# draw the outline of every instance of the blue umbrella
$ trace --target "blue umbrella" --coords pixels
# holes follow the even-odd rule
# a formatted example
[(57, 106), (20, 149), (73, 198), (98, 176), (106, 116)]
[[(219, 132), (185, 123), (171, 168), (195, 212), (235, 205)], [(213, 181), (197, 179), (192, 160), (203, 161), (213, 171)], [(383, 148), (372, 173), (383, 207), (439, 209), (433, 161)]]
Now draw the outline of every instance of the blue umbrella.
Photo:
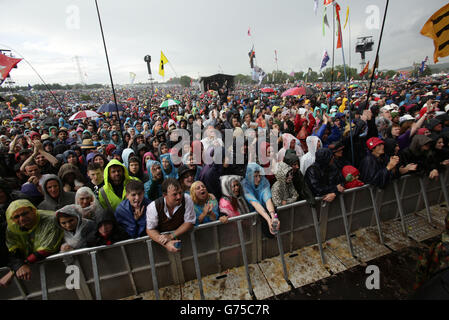
[(122, 105), (117, 105), (117, 109), (114, 103), (107, 103), (109, 104), (104, 104), (100, 106), (101, 107), (97, 109), (98, 114), (99, 113), (110, 112), (116, 112), (118, 107), (118, 111), (125, 111)]

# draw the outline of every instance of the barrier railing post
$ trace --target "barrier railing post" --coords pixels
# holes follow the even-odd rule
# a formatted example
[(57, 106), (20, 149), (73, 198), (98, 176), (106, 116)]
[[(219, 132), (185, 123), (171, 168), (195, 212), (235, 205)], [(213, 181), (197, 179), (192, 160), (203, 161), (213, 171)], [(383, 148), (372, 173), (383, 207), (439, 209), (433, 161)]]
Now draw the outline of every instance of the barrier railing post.
[(288, 275), (288, 273), (285, 260), (283, 246), (280, 232), (278, 230), (276, 233), (277, 242), (281, 260), (283, 268), (284, 278), (287, 282), (289, 282)]
[(41, 263), (39, 267), (40, 273), (40, 278), (42, 294), (42, 300), (48, 300), (48, 294), (46, 278), (45, 267), (45, 263)]
[(133, 290), (134, 294), (136, 295), (138, 294), (136, 286), (132, 272), (129, 262), (126, 252), (124, 245), (120, 246), (123, 258), (124, 258), (125, 266), (127, 270), (130, 280)]
[(243, 261), (245, 266), (246, 278), (247, 278), (248, 290), (252, 297), (256, 296), (254, 294), (250, 276), (249, 271), (247, 256), (246, 249), (243, 232), (242, 227), (241, 220), (238, 220), (237, 223), (239, 237), (242, 255)]
[(321, 200), (320, 218), (319, 221), (320, 225), (320, 229), (321, 241), (324, 242), (326, 241), (327, 230), (328, 214), (329, 208), (329, 204), (325, 201)]
[(441, 173), (439, 177), (441, 186), (443, 192), (445, 203), (446, 201), (446, 206), (448, 209), (449, 203), (449, 198), (447, 190), (447, 188), (445, 180), (445, 173), (444, 171), (442, 175)]
[(376, 198), (374, 195), (374, 188), (375, 187), (371, 186), (369, 188), (374, 211), (377, 227), (378, 230), (380, 243), (383, 245), (384, 243), (383, 236), (380, 224), (380, 220), (378, 208), (377, 207)]
[(147, 245), (148, 249), (149, 257), (151, 268), (152, 278), (153, 286), (153, 290), (155, 294), (156, 300), (160, 300), (159, 290), (158, 285), (156, 274), (156, 268), (155, 261), (153, 253), (152, 245), (152, 241), (150, 240), (146, 240)]
[(318, 245), (322, 263), (325, 264), (326, 264), (322, 244), (320, 233), (320, 228), (318, 222), (317, 213), (315, 207), (312, 207), (312, 214), (314, 225), (316, 237)]
[(408, 235), (405, 223), (404, 211), (403, 210), (402, 201), (400, 197), (399, 192), (398, 181), (394, 179), (393, 184), (395, 195), (395, 197), (397, 204), (400, 217), (402, 231), (406, 237)]
[(91, 257), (92, 265), (94, 280), (96, 296), (96, 300), (102, 300), (101, 292), (100, 281), (98, 272), (98, 268), (96, 256), (97, 251), (94, 251), (90, 252)]
[(343, 194), (340, 194), (339, 198), (340, 202), (341, 212), (342, 210), (342, 215), (345, 231), (348, 244), (350, 253), (353, 257), (354, 255), (352, 243), (350, 236), (350, 232), (346, 214), (346, 210), (344, 202)]
[(28, 297), (22, 284), (19, 279), (15, 276), (14, 277), (14, 281), (20, 292), (20, 293), (22, 296), (24, 300), (28, 300)]
[(200, 293), (201, 299), (205, 301), (205, 297), (203, 289), (202, 279), (199, 262), (198, 260), (198, 256), (196, 244), (195, 235), (195, 230), (192, 230), (192, 231), (190, 235), (193, 254), (195, 267), (195, 270), (198, 282)]
[[(376, 193), (375, 197), (376, 205), (378, 212), (379, 217), (379, 221), (381, 221), (380, 217), (381, 217), (382, 208), (382, 204), (384, 192), (382, 189), (376, 188)], [(370, 226), (373, 226), (374, 223), (376, 223), (375, 215), (373, 214), (370, 224)]]
[(290, 220), (290, 248), (289, 252), (292, 252), (293, 250), (293, 245), (294, 235), (293, 237), (294, 231), (294, 207), (291, 207), (290, 210), (291, 219)]
[(419, 177), (419, 181), (421, 189), (421, 193), (425, 204), (428, 221), (429, 224), (432, 224), (432, 220), (431, 216), (429, 203), (428, 198), (426, 192), (424, 181), (422, 177)]

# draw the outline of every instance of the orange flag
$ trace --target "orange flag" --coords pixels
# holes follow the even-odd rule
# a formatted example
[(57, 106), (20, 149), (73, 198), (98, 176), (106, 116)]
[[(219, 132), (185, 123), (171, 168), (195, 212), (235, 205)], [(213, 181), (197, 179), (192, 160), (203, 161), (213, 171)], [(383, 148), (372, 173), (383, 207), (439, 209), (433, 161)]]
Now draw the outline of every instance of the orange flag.
[(369, 66), (369, 60), (368, 62), (362, 71), (359, 75), (361, 76), (359, 77), (363, 77), (367, 72), (368, 74)]
[(434, 41), (434, 45), (435, 49), (434, 54), (434, 63), (438, 63), (438, 57), (445, 57), (449, 55), (449, 33), (447, 30), (449, 27), (449, 4), (447, 4), (432, 15), (424, 25), (420, 33), (425, 36), (432, 38)]
[(340, 11), (340, 7), (338, 3), (335, 3), (335, 8), (337, 17), (338, 25), (338, 36), (337, 47), (335, 48), (342, 48), (342, 42), (341, 25), (339, 11)]

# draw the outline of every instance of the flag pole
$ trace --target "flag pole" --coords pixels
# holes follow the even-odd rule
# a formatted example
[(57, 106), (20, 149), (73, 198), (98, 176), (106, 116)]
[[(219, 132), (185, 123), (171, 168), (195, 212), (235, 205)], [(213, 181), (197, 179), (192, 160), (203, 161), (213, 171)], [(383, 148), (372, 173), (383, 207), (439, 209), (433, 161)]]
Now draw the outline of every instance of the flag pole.
[[(53, 93), (49, 88), (47, 84), (43, 79), (41, 76), (28, 60), (23, 57), (18, 51), (10, 47), (3, 44), (0, 44), (1, 45), (5, 47), (7, 47), (11, 50), (12, 50), (21, 57), (21, 59), (25, 61), (31, 68), (36, 74), (43, 83), (47, 90), (51, 95), (55, 101), (58, 105), (60, 109), (65, 116), (67, 116), (62, 106)], [(0, 83), (0, 84), (3, 83), (4, 80)], [(1, 50), (0, 52), (1, 54)]]
[(386, 0), (386, 5), (383, 19), (382, 26), (377, 49), (376, 56), (374, 64), (368, 91), (367, 96), (367, 101), (366, 99), (367, 104), (366, 107), (369, 108), (369, 100), (371, 93), (372, 88), (372, 84), (374, 79), (375, 70), (378, 64), (379, 52), (380, 47), (383, 33), (386, 17), (387, 12), (389, 3), (389, 0)]
[(102, 36), (105, 53), (108, 69), (113, 93), (114, 101), (116, 109), (116, 112), (120, 127), (120, 132), (123, 143), (124, 141), (122, 130), (122, 126), (121, 119), (119, 114), (118, 107), (115, 90), (110, 67), (106, 45), (105, 40), (102, 24), (98, 5), (97, 0), (95, 0), (96, 7), (99, 21), (100, 28)]
[[(341, 23), (339, 20), (338, 27), (338, 31), (339, 38), (341, 35), (341, 46), (343, 62), (344, 72), (345, 81), (345, 85), (347, 96), (348, 101), (349, 119), (350, 140), (351, 148), (351, 157), (352, 163), (354, 166), (354, 155), (353, 144), (352, 123), (352, 119), (350, 103), (350, 97), (347, 79), (346, 65), (345, 60), (343, 40), (343, 35), (341, 31)], [(334, 2), (333, 6), (335, 11), (336, 10), (335, 6), (337, 2)]]
[(329, 107), (330, 107), (331, 100), (333, 93), (333, 88), (334, 70), (334, 62), (335, 44), (335, 14), (334, 5), (332, 6), (333, 10), (333, 22), (332, 41), (332, 61), (331, 80), (331, 88), (329, 100), (328, 99)]

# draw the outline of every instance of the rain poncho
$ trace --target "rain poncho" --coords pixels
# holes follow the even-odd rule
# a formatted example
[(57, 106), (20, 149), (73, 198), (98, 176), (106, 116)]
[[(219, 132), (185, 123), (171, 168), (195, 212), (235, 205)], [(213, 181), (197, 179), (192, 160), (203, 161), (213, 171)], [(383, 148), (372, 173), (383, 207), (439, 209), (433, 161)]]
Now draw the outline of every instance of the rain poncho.
[(108, 130), (106, 129), (101, 129), (100, 133), (101, 141), (100, 140), (101, 145), (107, 145), (111, 143), (110, 136), (110, 134)]
[(123, 150), (122, 155), (123, 164), (124, 164), (127, 169), (129, 166), (129, 158), (131, 154), (135, 154), (135, 152), (134, 150), (130, 148), (127, 148)]
[[(264, 177), (264, 171), (262, 167), (255, 163), (249, 163), (247, 167), (246, 176), (242, 181), (242, 185), (244, 190), (244, 195), (245, 199), (249, 202), (250, 206), (250, 210), (253, 211), (254, 209), (250, 202), (256, 202), (265, 207), (268, 200), (272, 198), (269, 181)], [(256, 171), (260, 172), (261, 180), (258, 186), (255, 186), (254, 181), (254, 174)]]
[[(173, 178), (178, 179), (178, 173), (176, 168), (173, 163), (171, 159), (171, 155), (168, 153), (160, 155), (160, 159), (161, 167), (164, 179), (171, 178), (169, 177)], [(168, 171), (164, 169), (163, 163), (163, 159), (168, 159), (168, 160), (170, 164), (171, 170), (169, 169), (168, 168), (169, 172)]]
[(161, 186), (163, 181), (163, 177), (158, 181), (154, 181), (152, 175), (151, 168), (156, 165), (161, 167), (161, 164), (157, 161), (152, 160), (148, 160), (146, 164), (148, 171), (149, 180), (148, 181), (144, 183), (144, 196), (148, 199), (152, 200), (153, 201), (162, 196), (162, 190)]
[(307, 148), (308, 146), (308, 151), (300, 160), (300, 169), (302, 174), (304, 175), (308, 167), (312, 165), (315, 161), (315, 154), (318, 148), (318, 143), (319, 141), (321, 145), (321, 141), (318, 137), (314, 136), (310, 136), (306, 138)]
[(300, 159), (304, 154), (304, 152), (301, 147), (298, 140), (292, 135), (288, 133), (284, 133), (282, 136), (283, 144), (283, 148), (280, 149), (278, 153), (278, 162), (283, 161), (283, 159), (287, 150), (290, 149), (290, 145), (292, 140), (295, 140), (295, 145), (294, 149), (296, 153), (296, 154)]
[[(233, 175), (226, 175), (220, 177), (221, 186), (222, 190), (222, 196), (219, 202), (220, 213), (221, 212), (229, 217), (237, 216), (241, 214), (249, 213), (250, 211), (249, 206), (243, 195), (243, 188), (240, 183), (240, 181), (242, 178), (241, 176)], [(232, 185), (233, 181), (238, 181), (240, 185), (240, 195), (237, 197), (235, 197), (232, 191)]]
[(325, 196), (326, 194), (333, 193), (338, 194), (339, 192), (336, 185), (340, 184), (343, 185), (344, 181), (343, 177), (341, 173), (335, 166), (330, 164), (332, 159), (333, 155), (332, 151), (326, 148), (321, 148), (316, 153), (316, 158), (315, 163), (308, 168), (306, 172), (305, 177), (306, 182), (310, 188), (314, 196)]
[(287, 204), (293, 203), (297, 200), (299, 196), (295, 189), (292, 178), (290, 183), (286, 182), (288, 172), (289, 172), (293, 169), (289, 165), (284, 162), (280, 162), (277, 167), (275, 174), (277, 181), (273, 185), (271, 190), (272, 192), (272, 199), (275, 206), (281, 206), (283, 200), (287, 201)]
[[(7, 223), (8, 225), (6, 233), (6, 242), (9, 252), (13, 253), (15, 257), (19, 257), (26, 258), (31, 262), (35, 261), (58, 251), (63, 237), (63, 233), (54, 223), (54, 212), (51, 211), (37, 210), (33, 204), (27, 200), (22, 199), (11, 202), (6, 212)], [(36, 223), (31, 230), (23, 231), (11, 218), (15, 211), (24, 207), (29, 207), (36, 211)], [(12, 267), (15, 271), (23, 265), (23, 262), (20, 262), (16, 265)]]
[[(63, 231), (64, 235), (64, 243), (68, 245), (74, 249), (78, 249), (87, 247), (88, 240), (96, 231), (96, 223), (92, 220), (82, 218), (81, 207), (77, 205), (73, 204), (72, 205), (68, 205), (58, 210), (55, 215), (54, 219), (57, 226)], [(75, 231), (67, 231), (60, 225), (59, 220), (60, 213), (75, 217), (78, 222)]]

